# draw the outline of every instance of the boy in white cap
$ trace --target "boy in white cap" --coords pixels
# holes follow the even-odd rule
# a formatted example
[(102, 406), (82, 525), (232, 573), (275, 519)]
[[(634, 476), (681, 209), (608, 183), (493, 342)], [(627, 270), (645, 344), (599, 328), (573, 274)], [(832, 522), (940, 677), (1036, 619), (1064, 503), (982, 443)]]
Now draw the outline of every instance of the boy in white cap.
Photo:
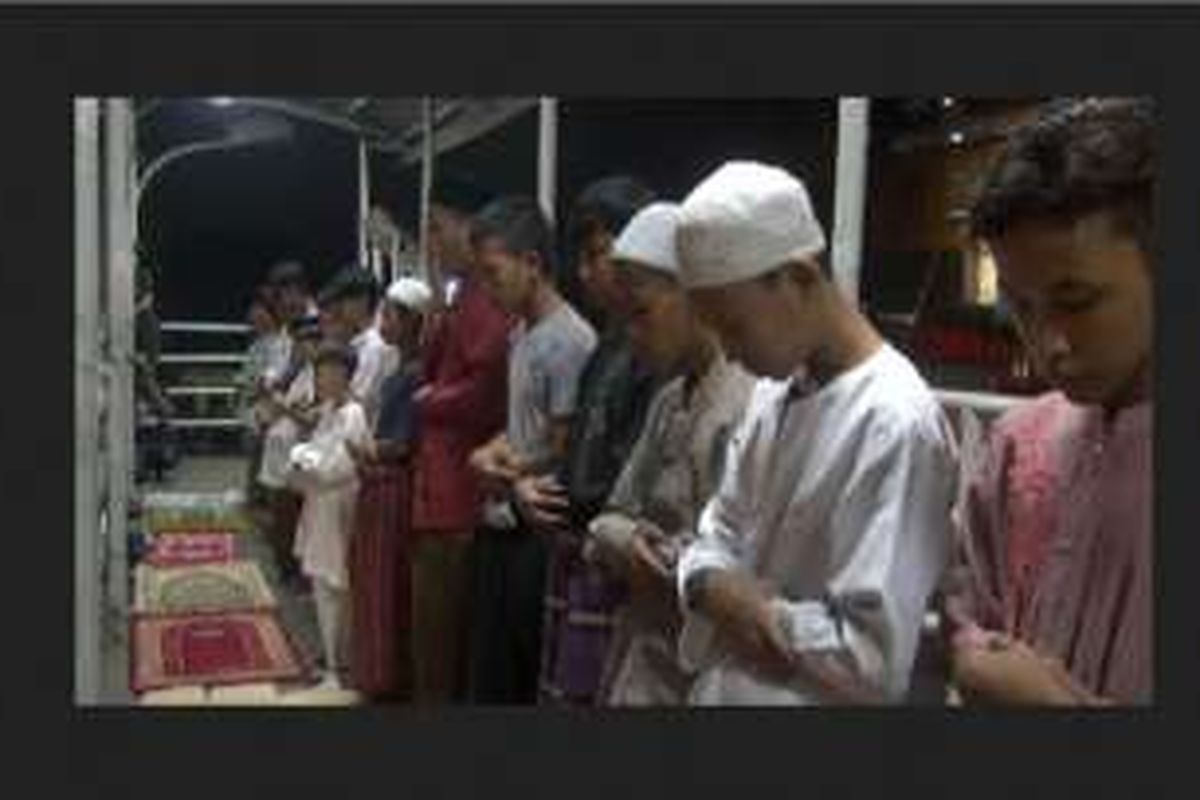
[(817, 260), (826, 240), (803, 184), (783, 170), (751, 162), (731, 162), (700, 184), (684, 202), (678, 239), (681, 273), (692, 302), (717, 333), (728, 354), (762, 378), (729, 451), (721, 486), (702, 514), (697, 540), (682, 554), (676, 576), (686, 619), (680, 639), (680, 658), (699, 673), (690, 700), (697, 704), (805, 705), (844, 702), (899, 702), (906, 692), (925, 609), (948, 555), (955, 474), (952, 440), (937, 401), (914, 367), (885, 341), (827, 277)]
[(361, 446), (347, 442), (347, 448), (356, 465), (360, 483), (349, 554), (351, 609), (350, 666), (355, 689), (372, 698), (383, 700), (404, 698), (409, 684), (409, 596), (410, 482), (409, 459), (415, 443), (417, 421), (414, 397), (422, 376), (419, 345), (425, 316), (432, 308), (434, 296), (428, 285), (417, 278), (403, 277), (389, 285), (380, 311), (379, 330), (382, 341), (399, 352), (400, 364), (383, 382), (380, 394), (380, 408), (371, 439)]
[(679, 551), (692, 538), (700, 514), (720, 479), (728, 439), (744, 411), (755, 381), (750, 375), (724, 357), (712, 331), (705, 327), (689, 304), (679, 278), (676, 251), (679, 205), (657, 202), (640, 211), (622, 231), (613, 248), (613, 260), (630, 302), (630, 337), (639, 355), (670, 380), (653, 398), (641, 434), (609, 498), (606, 511), (589, 525), (588, 556), (610, 568), (626, 585), (629, 599), (619, 609), (601, 700), (608, 705), (682, 705), (686, 701), (692, 677), (679, 666), (676, 645), (681, 619), (675, 600), (674, 572)]

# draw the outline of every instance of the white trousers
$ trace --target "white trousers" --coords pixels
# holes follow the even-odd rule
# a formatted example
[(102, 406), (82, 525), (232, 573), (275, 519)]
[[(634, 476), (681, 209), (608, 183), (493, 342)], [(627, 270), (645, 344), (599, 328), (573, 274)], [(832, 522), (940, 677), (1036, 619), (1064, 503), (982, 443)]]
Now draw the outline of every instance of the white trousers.
[(317, 577), (313, 581), (313, 585), (318, 621), (324, 650), (326, 670), (338, 674), (342, 673), (347, 666), (346, 659), (348, 644), (348, 626), (349, 596), (347, 590), (338, 588)]

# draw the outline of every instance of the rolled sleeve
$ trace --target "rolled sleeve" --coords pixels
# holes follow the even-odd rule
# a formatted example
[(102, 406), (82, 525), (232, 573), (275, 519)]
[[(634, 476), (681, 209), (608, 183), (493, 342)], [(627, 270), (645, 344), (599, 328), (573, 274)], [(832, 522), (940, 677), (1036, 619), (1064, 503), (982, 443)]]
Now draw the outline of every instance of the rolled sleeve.
[(683, 620), (677, 655), (686, 670), (698, 672), (711, 666), (720, 657), (715, 642), (715, 628), (707, 618), (689, 606), (686, 591), (689, 580), (703, 570), (734, 570), (740, 568), (741, 545), (746, 526), (750, 523), (746, 501), (751, 495), (747, 493), (748, 487), (742, 486), (742, 475), (739, 465), (747, 453), (746, 438), (747, 429), (743, 427), (730, 443), (731, 450), (719, 488), (702, 513), (698, 525), (697, 538), (681, 554), (676, 573), (676, 588)]
[(894, 698), (906, 689), (927, 604), (947, 562), (950, 544), (950, 518), (955, 480), (951, 455), (943, 442), (920, 431), (900, 430), (885, 431), (852, 479), (832, 521), (833, 541), (838, 543), (827, 598), (784, 603), (792, 646), (797, 653), (841, 648), (853, 658), (856, 671), (864, 683)]

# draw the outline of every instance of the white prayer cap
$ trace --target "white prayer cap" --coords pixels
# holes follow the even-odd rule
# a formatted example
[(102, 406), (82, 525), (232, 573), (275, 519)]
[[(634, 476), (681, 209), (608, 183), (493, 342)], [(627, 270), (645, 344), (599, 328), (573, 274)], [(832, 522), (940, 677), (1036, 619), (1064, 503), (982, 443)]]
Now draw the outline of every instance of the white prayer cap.
[(679, 273), (676, 239), (680, 216), (680, 206), (674, 203), (656, 202), (645, 207), (634, 216), (623, 229), (614, 244), (612, 250), (612, 259), (636, 263), (677, 277)]
[(695, 188), (683, 203), (677, 242), (682, 281), (689, 289), (725, 285), (756, 278), (790, 261), (813, 256), (825, 250), (825, 235), (813, 211), (810, 197), (803, 183), (784, 170), (755, 162), (731, 161), (722, 166)]
[(432, 304), (433, 298), (432, 291), (424, 281), (410, 277), (402, 277), (393, 282), (389, 287), (386, 294), (387, 300), (391, 302), (415, 312), (422, 313), (428, 310)]

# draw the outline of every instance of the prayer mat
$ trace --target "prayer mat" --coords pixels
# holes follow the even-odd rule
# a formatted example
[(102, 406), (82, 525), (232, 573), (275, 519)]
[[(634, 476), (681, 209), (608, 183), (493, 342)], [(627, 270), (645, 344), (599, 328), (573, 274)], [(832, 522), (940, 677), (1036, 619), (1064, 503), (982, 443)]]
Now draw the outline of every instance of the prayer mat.
[(274, 683), (253, 683), (214, 687), (210, 691), (208, 695), (208, 705), (241, 707), (250, 706), (277, 705), (279, 701), (279, 693)]
[(339, 689), (318, 686), (310, 688), (280, 693), (276, 702), (278, 705), (298, 707), (333, 707), (363, 705), (363, 698), (361, 694), (351, 689), (343, 688)]
[(249, 683), (298, 679), (307, 672), (274, 612), (250, 611), (216, 614), (139, 617), (132, 621), (132, 645), (133, 649), (131, 687), (135, 693), (183, 685)]
[(251, 527), (244, 512), (245, 498), (242, 492), (233, 491), (221, 493), (152, 493), (145, 496), (140, 505), (145, 528), (152, 533), (216, 530), (236, 532), (247, 532)]
[(158, 707), (191, 707), (208, 705), (208, 696), (205, 687), (196, 685), (186, 685), (172, 688), (149, 691), (140, 696), (139, 705)]
[(142, 565), (137, 566), (135, 577), (136, 598), (134, 609), (136, 614), (175, 614), (206, 611), (246, 610), (276, 607), (276, 600), (259, 567), (251, 561), (233, 561), (228, 563), (166, 568), (158, 568)]
[(152, 567), (165, 568), (229, 562), (234, 559), (234, 535), (229, 532), (204, 531), (188, 533), (173, 533), (156, 536), (144, 561)]

